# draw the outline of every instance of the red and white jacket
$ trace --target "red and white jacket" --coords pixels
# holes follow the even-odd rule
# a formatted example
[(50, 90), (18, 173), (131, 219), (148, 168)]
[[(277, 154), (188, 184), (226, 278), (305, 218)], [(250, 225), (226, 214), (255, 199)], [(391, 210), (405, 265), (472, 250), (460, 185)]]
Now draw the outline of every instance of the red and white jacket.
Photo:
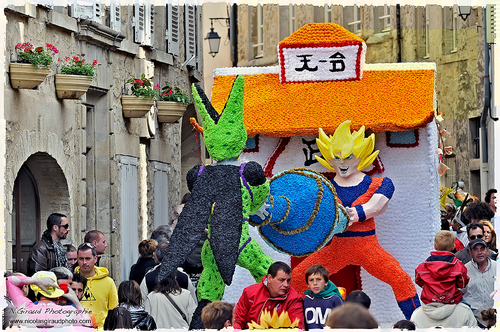
[(421, 301), (426, 304), (433, 303), (441, 303), (454, 304), (459, 303), (462, 299), (462, 293), (458, 288), (465, 288), (470, 280), (467, 274), (467, 270), (463, 263), (455, 257), (455, 255), (447, 251), (432, 251), (430, 256), (415, 269), (415, 280), (416, 284), (422, 287)]
[(265, 276), (262, 282), (246, 287), (236, 306), (234, 313), (234, 329), (248, 329), (248, 323), (254, 321), (260, 323), (260, 316), (264, 309), (271, 312), (275, 309), (279, 315), (284, 311), (288, 312), (289, 317), (292, 323), (297, 318), (299, 318), (299, 329), (304, 329), (303, 303), (303, 299), (291, 286), (287, 295), (279, 298), (271, 298), (267, 285), (267, 280)]

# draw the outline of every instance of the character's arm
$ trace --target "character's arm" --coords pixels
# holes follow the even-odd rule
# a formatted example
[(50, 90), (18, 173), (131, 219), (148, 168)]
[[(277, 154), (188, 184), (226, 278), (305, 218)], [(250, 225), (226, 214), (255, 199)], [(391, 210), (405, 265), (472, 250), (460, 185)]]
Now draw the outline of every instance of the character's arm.
[(389, 178), (384, 178), (381, 185), (375, 192), (368, 202), (364, 204), (356, 205), (352, 207), (346, 208), (347, 212), (349, 213), (350, 219), (349, 225), (355, 222), (362, 221), (375, 217), (383, 213), (387, 208), (389, 201), (392, 197), (394, 190), (394, 186), (392, 182)]
[(54, 280), (48, 277), (34, 278), (27, 277), (21, 276), (11, 276), (7, 278), (6, 286), (9, 296), (16, 307), (20, 307), (23, 303), (34, 304), (25, 296), (20, 288), (25, 285), (30, 285), (34, 284), (41, 288), (44, 291), (49, 294), (52, 293), (46, 287), (52, 287), (59, 288), (59, 286), (54, 281)]
[(199, 175), (200, 167), (201, 169), (202, 165), (197, 165), (195, 166), (189, 170), (186, 176), (187, 183), (188, 189), (191, 193), (193, 188), (193, 187)]
[(251, 161), (244, 166), (243, 172), (243, 176), (246, 181), (249, 188), (251, 192), (251, 202), (249, 208), (249, 213), (253, 213), (257, 212), (262, 205), (266, 200), (270, 192), (269, 183), (260, 164), (256, 162)]

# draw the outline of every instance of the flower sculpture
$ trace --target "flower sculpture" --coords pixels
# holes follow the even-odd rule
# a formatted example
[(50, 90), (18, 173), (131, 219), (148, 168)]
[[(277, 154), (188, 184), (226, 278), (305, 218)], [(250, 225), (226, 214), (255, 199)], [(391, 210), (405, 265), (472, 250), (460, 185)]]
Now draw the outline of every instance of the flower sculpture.
[(351, 134), (350, 127), (351, 121), (344, 121), (331, 136), (326, 135), (320, 127), (319, 137), (316, 141), (323, 158), (316, 156), (317, 160), (328, 169), (336, 172), (332, 181), (339, 199), (346, 208), (350, 218), (349, 226), (345, 232), (334, 235), (331, 242), (321, 250), (308, 257), (295, 268), (292, 273), (292, 286), (299, 292), (304, 292), (307, 286), (302, 279), (308, 267), (314, 264), (323, 264), (331, 273), (335, 273), (347, 265), (355, 265), (363, 267), (366, 271), (375, 277), (389, 284), (392, 288), (399, 306), (406, 318), (410, 319), (412, 313), (420, 304), (415, 287), (410, 277), (401, 267), (397, 260), (379, 245), (375, 232), (375, 225), (374, 218), (384, 212), (394, 192), (394, 186), (390, 178), (371, 178), (360, 171), (371, 164), (379, 152), (374, 150), (374, 133), (365, 139), (364, 126)]
[(192, 168), (187, 175), (187, 183), (192, 196), (184, 207), (165, 253), (157, 280), (163, 280), (185, 261), (200, 239), (208, 225), (208, 239), (204, 244), (202, 251), (202, 261), (204, 268), (197, 285), (197, 291), (200, 302), (194, 314), (191, 328), (204, 329), (201, 319), (201, 311), (209, 302), (222, 299), (226, 285), (231, 284), (236, 264), (248, 269), (257, 283), (266, 273), (273, 260), (263, 253), (259, 245), (249, 236), (248, 227), (249, 213), (257, 213), (269, 194), (269, 184), (260, 165), (255, 162), (240, 164), (237, 159), (244, 148), (247, 138), (247, 134), (243, 119), (243, 100), (244, 80), (242, 76), (237, 76), (226, 105), (221, 115), (214, 109), (203, 91), (197, 84), (193, 85), (193, 96), (203, 122), (204, 141), (211, 156), (217, 163), (210, 165), (199, 165)]

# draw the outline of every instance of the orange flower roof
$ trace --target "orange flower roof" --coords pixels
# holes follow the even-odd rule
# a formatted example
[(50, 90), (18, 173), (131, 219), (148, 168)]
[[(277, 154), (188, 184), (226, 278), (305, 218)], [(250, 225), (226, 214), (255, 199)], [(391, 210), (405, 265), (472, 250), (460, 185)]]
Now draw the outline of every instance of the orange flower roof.
[(333, 23), (309, 23), (293, 33), (293, 34), (283, 40), (278, 44), (281, 46), (295, 46), (299, 44), (305, 44), (313, 46), (320, 44), (328, 43), (332, 44), (348, 42), (358, 42), (363, 43), (363, 40), (355, 34), (347, 30), (341, 26)]
[[(362, 79), (357, 81), (323, 82), (280, 84), (278, 73), (255, 74), (243, 75), (245, 79), (244, 104), (244, 119), (249, 138), (261, 133), (266, 136), (287, 137), (298, 135), (317, 135), (319, 126), (328, 134), (333, 134), (338, 125), (347, 119), (352, 121), (351, 129), (358, 129), (363, 125), (375, 132), (384, 131), (403, 131), (424, 127), (433, 120), (434, 114), (433, 108), (435, 67), (431, 68), (427, 63), (416, 69), (401, 70), (406, 65), (411, 69), (415, 64), (385, 64), (385, 70), (365, 70)], [(215, 76), (211, 101), (215, 109), (219, 112), (223, 109), (236, 75), (227, 75)]]

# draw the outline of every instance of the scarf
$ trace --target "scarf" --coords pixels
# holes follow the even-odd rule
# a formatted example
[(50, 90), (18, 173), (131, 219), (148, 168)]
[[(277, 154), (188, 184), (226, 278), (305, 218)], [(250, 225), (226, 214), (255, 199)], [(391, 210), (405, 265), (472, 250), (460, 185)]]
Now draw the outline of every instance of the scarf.
[(327, 285), (326, 285), (324, 290), (317, 294), (315, 294), (310, 290), (306, 290), (305, 293), (307, 295), (311, 294), (313, 296), (318, 298), (323, 297), (328, 297), (334, 295), (338, 295), (342, 300), (342, 296), (336, 285), (331, 281), (329, 280)]
[(66, 250), (63, 245), (59, 242), (54, 241), (51, 237), (55, 253), (56, 263), (56, 267), (65, 267), (69, 269), (71, 272), (71, 267), (70, 267), (67, 259)]

